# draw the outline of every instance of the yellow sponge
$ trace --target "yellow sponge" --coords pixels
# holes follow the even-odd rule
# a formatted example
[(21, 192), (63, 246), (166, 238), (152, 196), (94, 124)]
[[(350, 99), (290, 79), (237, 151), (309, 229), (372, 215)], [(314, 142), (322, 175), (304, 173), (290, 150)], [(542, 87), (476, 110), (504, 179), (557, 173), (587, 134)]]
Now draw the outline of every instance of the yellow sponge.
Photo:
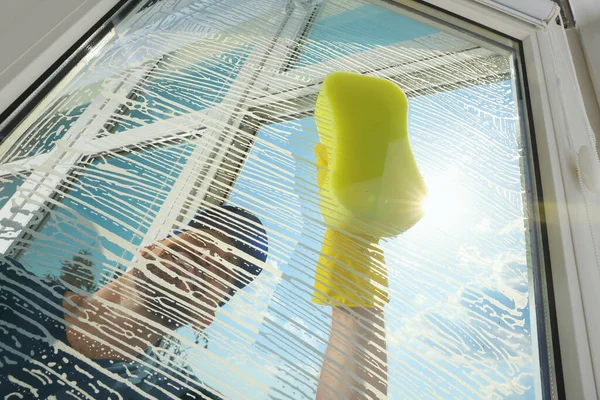
[(419, 171), (410, 146), (408, 134), (408, 100), (400, 88), (392, 82), (379, 78), (344, 72), (335, 72), (326, 77), (317, 101), (315, 117), (322, 146), (316, 148), (317, 162), (320, 167), (318, 176), (321, 196), (321, 211), (328, 226), (339, 230), (379, 237), (390, 237), (406, 231), (422, 217), (421, 203), (427, 192), (425, 184)]

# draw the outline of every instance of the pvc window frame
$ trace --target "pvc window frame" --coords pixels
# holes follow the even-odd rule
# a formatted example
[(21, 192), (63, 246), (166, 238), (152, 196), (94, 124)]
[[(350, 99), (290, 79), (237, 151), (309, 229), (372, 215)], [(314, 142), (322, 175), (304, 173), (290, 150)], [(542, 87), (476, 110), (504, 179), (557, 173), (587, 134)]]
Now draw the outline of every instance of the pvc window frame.
[[(525, 112), (535, 132), (536, 143), (531, 143), (531, 151), (536, 154), (539, 165), (539, 179), (545, 203), (554, 205), (541, 210), (540, 221), (547, 235), (539, 240), (546, 241), (551, 270), (545, 280), (555, 297), (548, 300), (555, 303), (560, 347), (560, 358), (557, 367), (562, 367), (563, 384), (559, 376), (550, 389), (550, 398), (598, 399), (600, 380), (600, 327), (592, 323), (600, 311), (589, 285), (600, 284), (590, 266), (598, 268), (597, 243), (593, 233), (583, 223), (573, 220), (575, 204), (586, 201), (577, 174), (570, 173), (578, 166), (572, 162), (572, 149), (564, 146), (565, 130), (561, 120), (554, 111), (562, 102), (553, 90), (552, 76), (560, 77), (569, 73), (546, 61), (556, 43), (549, 40), (548, 27), (519, 19), (470, 0), (390, 0), (383, 2), (390, 6), (400, 6), (420, 14), (428, 21), (448, 21), (467, 32), (501, 42), (521, 41), (524, 68), (523, 72), (529, 97), (528, 106)], [(208, 109), (192, 117), (205, 116), (208, 120), (218, 116), (219, 123), (209, 126), (200, 126), (190, 119), (186, 122), (190, 132), (205, 129), (202, 135), (221, 150), (213, 152), (213, 170), (200, 173), (192, 163), (180, 173), (188, 179), (178, 181), (160, 213), (160, 218), (147, 234), (148, 241), (163, 234), (164, 220), (173, 221), (190, 216), (198, 204), (189, 201), (189, 196), (193, 191), (198, 199), (209, 193), (208, 183), (233, 143), (233, 132), (247, 125), (242, 117), (244, 111), (257, 105), (257, 99), (232, 95), (222, 100), (226, 107), (236, 105), (240, 111), (234, 114), (222, 115), (223, 106)], [(285, 64), (265, 63), (265, 55), (254, 52), (250, 57), (253, 62), (263, 63), (265, 72), (258, 75), (252, 71), (240, 71), (235, 82), (236, 90), (230, 89), (230, 93), (244, 93), (255, 84), (268, 82), (276, 72), (286, 68)], [(292, 9), (293, 17), (288, 21), (297, 21), (294, 26), (283, 21), (279, 32), (271, 32), (276, 38), (278, 34), (299, 34), (310, 21), (317, 5), (305, 10)], [(33, 167), (42, 165), (57, 165), (60, 155), (56, 151), (1, 167), (3, 171), (30, 171)], [(81, 157), (107, 150), (108, 142), (95, 138), (91, 146), (81, 143)], [(272, 42), (269, 51), (286, 52), (294, 51), (287, 39), (280, 38)], [(130, 145), (144, 136), (146, 127), (140, 127), (138, 132), (130, 130), (132, 142), (123, 141), (119, 146)], [(0, 244), (0, 251), (7, 251), (16, 235), (11, 239), (5, 235)], [(65, 168), (78, 162), (79, 158), (68, 161), (61, 158), (61, 164)], [(168, 120), (159, 123), (180, 127), (182, 121)], [(582, 240), (593, 245), (587, 251), (576, 243)], [(0, 211), (0, 218), (11, 218), (6, 207)], [(562, 44), (561, 52), (566, 57), (570, 56), (567, 44)], [(34, 186), (28, 188), (34, 192), (39, 188)], [(296, 98), (299, 93), (289, 93)], [(98, 12), (98, 20), (104, 16)]]
[[(582, 185), (576, 150), (569, 145), (571, 141), (595, 147), (594, 140), (583, 131), (573, 132), (566, 128), (564, 118), (556, 113), (564, 104), (565, 100), (562, 94), (556, 92), (554, 78), (567, 75), (548, 64), (548, 55), (557, 52), (570, 60), (570, 54), (566, 39), (561, 48), (554, 48), (557, 44), (550, 42), (548, 32), (539, 31), (522, 40), (529, 84), (531, 115), (536, 132), (538, 161), (540, 166), (541, 185), (544, 195), (543, 223), (546, 229), (551, 267), (553, 289), (564, 384), (564, 398), (599, 399), (600, 375), (600, 310), (597, 303), (597, 289), (600, 285), (598, 253), (598, 243), (590, 223), (580, 219), (580, 207), (589, 207), (585, 199), (592, 194)], [(571, 92), (569, 97), (578, 97), (578, 87), (575, 79), (575, 86), (563, 90)], [(573, 107), (584, 107), (583, 100)]]

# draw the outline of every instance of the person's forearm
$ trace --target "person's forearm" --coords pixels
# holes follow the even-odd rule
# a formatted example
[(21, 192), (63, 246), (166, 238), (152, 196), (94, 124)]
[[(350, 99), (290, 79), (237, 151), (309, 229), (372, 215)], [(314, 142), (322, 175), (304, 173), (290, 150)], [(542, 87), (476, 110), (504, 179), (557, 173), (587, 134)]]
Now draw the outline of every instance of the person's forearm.
[(211, 323), (214, 316), (214, 308), (206, 304), (206, 299), (192, 290), (198, 290), (199, 281), (191, 282), (190, 276), (183, 274), (182, 268), (172, 263), (164, 263), (160, 257), (160, 248), (155, 248), (156, 253), (148, 251), (142, 254), (143, 259), (136, 267), (108, 284), (90, 297), (70, 295), (71, 305), (65, 300), (66, 311), (65, 318), (68, 324), (67, 337), (71, 346), (88, 357), (99, 359), (132, 359), (176, 328), (193, 323), (195, 329), (203, 329)]
[(90, 297), (85, 297), (74, 294), (65, 298), (65, 318), (68, 324), (67, 331), (67, 337), (71, 346), (85, 356), (95, 359), (110, 359), (130, 361), (152, 344), (156, 343), (165, 333), (165, 329), (153, 321), (139, 297), (139, 292), (135, 289), (134, 272), (131, 271), (110, 283)]
[(317, 392), (317, 400), (344, 399), (380, 399), (387, 397), (387, 355), (385, 337), (384, 313), (382, 309), (333, 307), (332, 316), (332, 328)]

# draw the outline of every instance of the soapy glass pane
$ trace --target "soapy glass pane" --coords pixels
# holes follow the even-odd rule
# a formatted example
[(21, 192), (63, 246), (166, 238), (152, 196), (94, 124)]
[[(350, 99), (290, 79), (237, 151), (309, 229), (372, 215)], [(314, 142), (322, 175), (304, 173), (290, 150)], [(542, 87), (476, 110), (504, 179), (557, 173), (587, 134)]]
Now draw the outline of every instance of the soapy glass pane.
[[(479, 398), (490, 396), (501, 398), (536, 398), (540, 392), (536, 383), (539, 360), (531, 325), (533, 293), (530, 288), (536, 249), (529, 246), (532, 232), (525, 230), (529, 205), (524, 203), (528, 171), (523, 156), (521, 122), (514, 77), (511, 73), (512, 56), (482, 48), (477, 44), (410, 20), (398, 25), (424, 28), (404, 31), (385, 24), (407, 18), (367, 3), (325, 2), (295, 67), (281, 87), (294, 87), (296, 81), (316, 85), (327, 73), (337, 70), (364, 72), (394, 81), (410, 96), (409, 131), (415, 156), (429, 189), (423, 220), (403, 235), (383, 241), (390, 282), (390, 304), (386, 307), (387, 343), (389, 354), (389, 394), (401, 398)], [(262, 364), (262, 374), (271, 384), (272, 390), (298, 398), (312, 398), (317, 386), (329, 332), (329, 312), (311, 304), (314, 267), (317, 263), (325, 228), (320, 212), (313, 147), (319, 141), (313, 117), (263, 125), (229, 200), (260, 214), (271, 231), (278, 233), (269, 258), (280, 267), (283, 277), (275, 288), (257, 344), (260, 351), (252, 349), (237, 365), (244, 370), (258, 371), (251, 361), (253, 352), (271, 354), (272, 364)], [(303, 99), (282, 100), (275, 106), (253, 109), (265, 121), (286, 119), (284, 115), (311, 114), (306, 105), (316, 98), (305, 90)], [(402, 67), (404, 63), (421, 64), (413, 69)], [(458, 56), (470, 52), (475, 56), (467, 60)], [(448, 61), (440, 65), (435, 60), (447, 56)], [(373, 19), (369, 16), (385, 14), (386, 18)], [(278, 357), (283, 348), (287, 357)], [(269, 89), (277, 91), (277, 82)]]
[(26, 131), (19, 140), (7, 153), (3, 158), (1, 162), (9, 162), (19, 160), (39, 154), (43, 154), (48, 152), (54, 148), (56, 142), (62, 138), (82, 115), (90, 103), (75, 105), (70, 102), (63, 103), (59, 101), (53, 109), (40, 116), (30, 128)]
[[(311, 5), (306, 3), (185, 1), (159, 2), (117, 25), (109, 42), (62, 93), (97, 101), (84, 125), (92, 138), (125, 132), (166, 119), (187, 114), (200, 118), (203, 110), (216, 105), (208, 127), (209, 143), (219, 143), (224, 130), (238, 147), (228, 152), (219, 173), (237, 180), (230, 193), (229, 180), (199, 181), (181, 175), (181, 166), (194, 147), (187, 140), (168, 147), (139, 146), (133, 152), (94, 157), (77, 169), (62, 189), (42, 206), (49, 217), (37, 232), (27, 231), (20, 261), (38, 276), (50, 276), (53, 286), (64, 265), (82, 267), (75, 283), (89, 293), (120, 276), (121, 265), (131, 265), (145, 232), (154, 221), (160, 206), (175, 207), (175, 203), (164, 204), (171, 185), (183, 183), (194, 189), (210, 183), (212, 202), (186, 199), (184, 207), (224, 202), (244, 207), (261, 218), (269, 233), (269, 257), (260, 277), (217, 311), (216, 320), (199, 335), (188, 326), (167, 333), (157, 343), (146, 343), (146, 351), (131, 363), (94, 361), (91, 372), (70, 371), (70, 382), (93, 397), (96, 389), (109, 396), (103, 383), (118, 384), (117, 392), (165, 397), (163, 391), (179, 386), (200, 384), (228, 398), (314, 398), (330, 334), (331, 309), (312, 303), (313, 277), (325, 231), (316, 183), (314, 145), (319, 141), (312, 112), (320, 83), (330, 71), (344, 70), (384, 77), (401, 87), (410, 97), (409, 131), (414, 152), (430, 191), (422, 221), (402, 236), (383, 240), (390, 284), (390, 304), (386, 306), (386, 340), (389, 351), (389, 391), (391, 398), (534, 398), (537, 393), (537, 350), (532, 347), (530, 282), (535, 249), (527, 246), (531, 233), (524, 230), (529, 205), (523, 202), (523, 193), (528, 191), (521, 126), (510, 53), (496, 51), (368, 2), (324, 1), (318, 21), (298, 43), (301, 54), (287, 75), (235, 80), (249, 51), (269, 49), (289, 11)], [(74, 364), (85, 367), (90, 360), (69, 351), (67, 358), (45, 363), (51, 375)], [(243, 97), (264, 97), (280, 89), (286, 100), (275, 99), (277, 111), (260, 106), (248, 109)], [(233, 103), (223, 103), (224, 95), (239, 81), (257, 85), (240, 89)], [(201, 158), (190, 173), (201, 177), (210, 165)], [(246, 117), (246, 126), (224, 126), (232, 115)], [(153, 132), (166, 137), (182, 127), (175, 123)], [(115, 326), (133, 336), (140, 335), (128, 322)], [(291, 98), (289, 88), (303, 88), (302, 99)], [(282, 53), (273, 53), (265, 64), (281, 61)], [(40, 149), (53, 144), (39, 137)], [(263, 64), (253, 64), (250, 70), (260, 71)], [(2, 351), (18, 352), (17, 344)], [(41, 311), (57, 309), (48, 303)], [(246, 132), (257, 129), (256, 138)], [(42, 391), (45, 383), (31, 389)]]
[(24, 250), (18, 259), (26, 268), (40, 276), (59, 277), (63, 271), (63, 265), (76, 257), (83, 258), (89, 262), (93, 275), (87, 288), (99, 288), (113, 277), (131, 261), (135, 246), (139, 246), (144, 236), (194, 148), (193, 143), (184, 142), (167, 146), (147, 146), (138, 150), (126, 150), (122, 153), (96, 157), (77, 167), (53, 202), (39, 231), (30, 231), (30, 238), (20, 244)]
[(121, 132), (161, 120), (176, 117), (190, 112), (199, 111), (218, 104), (223, 100), (250, 50), (248, 46), (227, 51), (223, 45), (212, 57), (198, 61), (198, 48), (185, 49), (185, 52), (167, 57), (154, 69), (148, 74), (143, 83), (137, 86), (132, 94), (129, 102), (115, 115), (111, 119), (104, 128), (109, 133)]
[[(163, 333), (157, 341), (148, 339), (131, 364), (113, 358), (105, 360), (84, 352), (99, 350), (101, 358), (123, 350), (116, 345), (107, 349), (86, 343), (79, 347), (65, 341), (67, 313), (61, 308), (71, 300), (63, 294), (66, 287), (86, 297), (123, 277), (130, 278), (121, 271), (139, 261), (142, 238), (156, 217), (158, 211), (176, 207), (175, 203), (164, 204), (171, 188), (176, 182), (195, 192), (198, 182), (190, 176), (179, 177), (183, 164), (196, 145), (188, 138), (167, 147), (164, 142), (189, 133), (189, 127), (179, 122), (154, 127), (154, 122), (220, 105), (210, 116), (211, 139), (205, 144), (210, 151), (245, 91), (235, 93), (236, 100), (221, 104), (250, 51), (256, 46), (264, 50), (286, 15), (285, 4), (277, 2), (226, 2), (177, 1), (159, 3), (124, 21), (112, 30), (102, 46), (89, 53), (87, 57), (60, 86), (55, 98), (45, 99), (50, 108), (36, 110), (29, 116), (42, 115), (42, 121), (54, 119), (59, 106), (63, 100), (74, 106), (90, 104), (72, 124), (78, 126), (68, 137), (78, 139), (63, 146), (66, 154), (34, 168), (31, 181), (45, 188), (61, 179), (62, 184), (52, 196), (37, 202), (34, 229), (28, 227), (12, 248), (24, 268), (35, 275), (15, 274), (10, 257), (2, 257), (0, 267), (0, 351), (3, 362), (0, 366), (0, 392), (19, 397), (79, 397), (96, 398), (146, 396), (164, 399), (166, 390), (176, 397), (183, 396), (186, 388), (200, 396), (205, 386), (202, 381), (218, 373), (231, 375), (232, 369), (225, 360), (218, 361), (200, 345), (209, 341), (188, 330)], [(59, 138), (65, 138), (65, 127), (54, 137), (25, 124), (16, 130), (32, 132), (30, 140), (35, 152), (19, 153), (20, 141), (11, 149), (21, 158), (49, 151)], [(215, 327), (228, 327), (229, 335), (220, 342), (243, 348), (251, 337), (238, 329), (239, 319), (228, 319), (226, 311)], [(162, 145), (152, 147), (144, 137), (123, 147), (128, 134), (121, 134), (110, 149), (110, 133), (129, 131), (145, 124)], [(139, 316), (129, 309), (121, 323), (102, 320), (101, 329), (125, 333), (143, 341), (147, 338), (130, 324)], [(186, 349), (191, 344), (212, 367), (199, 378), (189, 371)], [(160, 317), (172, 324), (174, 295), (155, 296), (152, 301), (161, 301)], [(203, 176), (216, 154), (210, 153), (210, 159), (195, 158), (193, 174)], [(90, 141), (104, 135), (98, 154), (89, 155)], [(250, 309), (255, 303), (250, 294), (236, 296), (241, 305)], [(32, 310), (32, 317), (26, 313), (15, 325), (11, 310)], [(203, 119), (196, 116), (187, 120), (195, 126)], [(209, 334), (211, 344), (219, 339), (218, 332)], [(139, 329), (151, 329), (152, 322), (145, 321)], [(69, 176), (63, 176), (65, 167), (75, 168)], [(107, 340), (120, 343), (116, 333)], [(232, 386), (237, 399), (244, 394)], [(23, 353), (23, 347), (32, 347), (31, 353)], [(163, 222), (170, 228), (175, 221)], [(181, 312), (189, 316), (189, 308)]]

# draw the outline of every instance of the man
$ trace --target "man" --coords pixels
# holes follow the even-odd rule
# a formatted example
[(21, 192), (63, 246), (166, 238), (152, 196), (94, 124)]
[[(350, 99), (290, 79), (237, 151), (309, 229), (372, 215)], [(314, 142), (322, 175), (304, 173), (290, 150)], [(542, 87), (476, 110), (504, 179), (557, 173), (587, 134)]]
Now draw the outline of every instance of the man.
[(206, 390), (189, 369), (163, 363), (154, 347), (177, 328), (191, 323), (197, 331), (210, 325), (218, 308), (228, 301), (235, 293), (253, 280), (262, 270), (250, 260), (266, 261), (268, 247), (267, 236), (260, 219), (239, 207), (225, 206), (202, 212), (190, 224), (190, 228), (141, 250), (135, 267), (90, 296), (76, 294), (59, 285), (49, 286), (9, 258), (0, 270), (0, 394), (8, 398), (117, 398), (132, 399), (153, 396), (159, 398), (219, 398)]
[[(252, 260), (265, 261), (268, 247), (266, 233), (259, 219), (247, 211), (237, 207), (225, 206), (200, 213), (190, 224), (190, 229), (158, 242), (141, 250), (135, 267), (90, 296), (74, 293), (61, 286), (48, 286), (9, 258), (0, 270), (0, 393), (7, 398), (116, 398), (133, 399), (151, 396), (158, 398), (220, 398), (208, 390), (193, 374), (191, 370), (161, 361), (156, 346), (176, 328), (190, 324), (198, 331), (210, 325), (218, 309), (262, 271)], [(380, 308), (351, 308), (339, 306), (333, 308), (332, 330), (317, 395), (317, 399), (379, 398), (385, 395), (387, 385), (383, 315)]]

